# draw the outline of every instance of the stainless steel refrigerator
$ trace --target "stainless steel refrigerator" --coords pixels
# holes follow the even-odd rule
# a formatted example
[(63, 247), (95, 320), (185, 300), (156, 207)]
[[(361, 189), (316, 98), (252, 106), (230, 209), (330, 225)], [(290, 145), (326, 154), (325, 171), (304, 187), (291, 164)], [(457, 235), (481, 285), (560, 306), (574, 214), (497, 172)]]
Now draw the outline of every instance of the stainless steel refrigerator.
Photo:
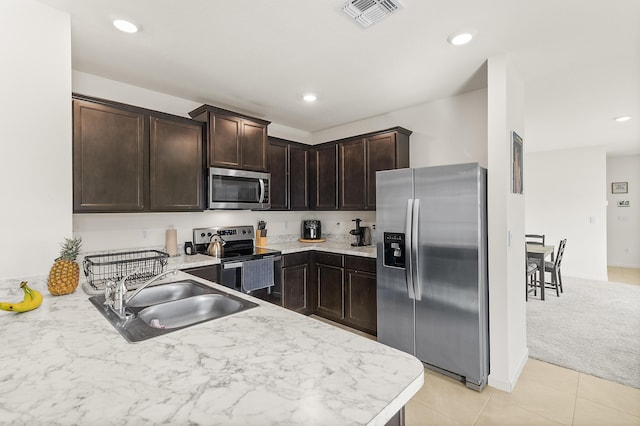
[(382, 171), (376, 173), (377, 300), (377, 333), (378, 341), (414, 355), (424, 363), (444, 373), (464, 381), (472, 389), (481, 390), (486, 385), (489, 372), (488, 297), (486, 170), (475, 163), (455, 165)]

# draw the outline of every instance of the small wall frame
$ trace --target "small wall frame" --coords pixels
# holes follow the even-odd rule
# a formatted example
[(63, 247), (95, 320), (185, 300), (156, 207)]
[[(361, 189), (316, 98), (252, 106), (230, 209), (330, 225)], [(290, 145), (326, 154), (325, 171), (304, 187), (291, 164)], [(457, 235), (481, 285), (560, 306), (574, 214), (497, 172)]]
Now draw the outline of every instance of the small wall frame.
[(512, 179), (511, 180), (512, 193), (517, 194), (523, 194), (523, 140), (514, 130), (512, 133), (511, 156)]
[(628, 193), (628, 182), (612, 182), (611, 187), (611, 193), (616, 194)]

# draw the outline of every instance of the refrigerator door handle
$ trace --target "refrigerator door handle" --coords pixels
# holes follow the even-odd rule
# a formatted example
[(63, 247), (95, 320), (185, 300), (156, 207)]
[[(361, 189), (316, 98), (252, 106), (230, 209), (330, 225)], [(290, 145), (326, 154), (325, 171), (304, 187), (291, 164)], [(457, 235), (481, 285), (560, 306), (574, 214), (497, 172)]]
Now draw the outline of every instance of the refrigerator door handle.
[(420, 199), (414, 199), (413, 205), (411, 247), (411, 263), (413, 264), (412, 271), (413, 275), (412, 277), (413, 291), (415, 300), (420, 301), (421, 299), (421, 290), (419, 276), (420, 278), (419, 266), (420, 264), (418, 255), (419, 237), (419, 229)]
[(409, 298), (415, 300), (415, 296), (413, 280), (414, 273), (413, 272), (414, 265), (413, 264), (412, 248), (413, 244), (412, 241), (413, 215), (414, 199), (408, 199), (406, 213), (405, 238), (405, 257), (407, 261), (405, 269), (405, 279)]

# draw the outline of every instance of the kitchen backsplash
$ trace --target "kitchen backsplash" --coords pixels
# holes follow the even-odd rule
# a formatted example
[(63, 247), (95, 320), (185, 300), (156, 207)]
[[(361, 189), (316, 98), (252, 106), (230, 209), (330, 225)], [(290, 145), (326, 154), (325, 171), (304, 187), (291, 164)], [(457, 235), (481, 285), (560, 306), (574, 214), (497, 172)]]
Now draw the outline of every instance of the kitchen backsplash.
[[(327, 239), (351, 241), (353, 237), (348, 232), (356, 226), (352, 220), (356, 218), (362, 219), (361, 226), (373, 227), (375, 223), (375, 212), (366, 211), (337, 211), (325, 212), (321, 211), (295, 212), (243, 211), (209, 211), (193, 213), (159, 213), (73, 214), (73, 228), (74, 236), (80, 236), (83, 240), (82, 253), (89, 253), (116, 250), (147, 248), (164, 248), (166, 231), (171, 225), (177, 230), (178, 252), (182, 253), (184, 241), (192, 241), (192, 228), (238, 225), (252, 225), (256, 227), (259, 220), (267, 221), (268, 241), (274, 243), (298, 240), (300, 236), (302, 221), (306, 219), (317, 219), (322, 221), (322, 236)], [(372, 228), (372, 242), (375, 242), (375, 232)]]

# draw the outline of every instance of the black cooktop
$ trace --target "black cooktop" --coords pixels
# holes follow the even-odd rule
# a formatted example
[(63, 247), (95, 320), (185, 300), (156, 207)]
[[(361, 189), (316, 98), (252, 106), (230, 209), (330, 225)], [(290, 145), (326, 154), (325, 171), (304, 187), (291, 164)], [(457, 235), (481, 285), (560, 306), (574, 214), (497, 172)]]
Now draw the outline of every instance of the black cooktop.
[[(229, 260), (244, 260), (255, 259), (270, 256), (276, 256), (281, 254), (281, 251), (261, 247), (249, 246), (251, 247), (232, 248), (234, 247), (228, 248), (225, 245), (224, 254), (221, 258), (222, 261)], [(208, 255), (207, 250), (208, 246), (198, 244), (196, 247), (196, 252), (202, 254)]]
[(196, 253), (208, 255), (207, 251), (209, 243), (214, 235), (219, 235), (224, 244), (223, 256), (220, 261), (235, 261), (255, 259), (270, 256), (276, 256), (281, 254), (280, 251), (259, 247), (255, 247), (253, 238), (254, 232), (253, 226), (247, 225), (242, 226), (203, 228), (197, 228), (193, 229), (193, 241)]

